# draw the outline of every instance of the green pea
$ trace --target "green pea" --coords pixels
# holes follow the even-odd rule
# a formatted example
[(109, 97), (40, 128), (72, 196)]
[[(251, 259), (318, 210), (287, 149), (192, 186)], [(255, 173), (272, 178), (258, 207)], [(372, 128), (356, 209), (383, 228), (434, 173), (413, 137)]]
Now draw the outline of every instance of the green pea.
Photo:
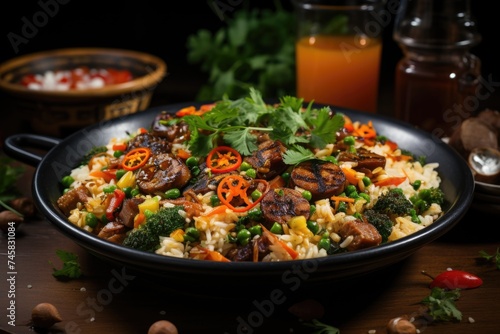
[(140, 190), (137, 188), (135, 188), (131, 190), (131, 197), (134, 197), (140, 194)]
[(261, 197), (262, 195), (262, 193), (258, 190), (254, 190), (251, 194), (251, 198), (255, 201)]
[(328, 251), (329, 250), (331, 246), (329, 238), (321, 238), (317, 245), (319, 249), (324, 249)]
[(253, 208), (248, 211), (247, 215), (251, 220), (258, 221), (262, 218), (262, 212), (260, 208)]
[(270, 232), (271, 232), (275, 234), (281, 234), (283, 233), (283, 229), (281, 224), (275, 221), (270, 230)]
[(128, 172), (122, 169), (120, 169), (116, 171), (116, 179), (118, 180), (122, 178), (125, 173)]
[(340, 212), (344, 212), (344, 214), (347, 210), (347, 206), (346, 202), (341, 202), (340, 201), (339, 206), (337, 211)]
[(247, 171), (249, 169), (253, 168), (253, 166), (247, 162), (245, 161), (243, 161), (240, 166), (240, 168), (239, 166), (240, 171)]
[(216, 207), (216, 206), (220, 205), (220, 200), (217, 195), (212, 195), (210, 198), (210, 203), (212, 207)]
[(412, 185), (412, 186), (414, 190), (418, 190), (421, 186), (421, 182), (420, 180), (416, 180)]
[(348, 150), (346, 150), (350, 153), (354, 153), (353, 154), (357, 153), (357, 151), (355, 147), (356, 146), (349, 146)]
[(69, 188), (71, 184), (75, 181), (73, 177), (69, 175), (68, 176), (64, 176), (61, 181), (64, 187)]
[(110, 185), (108, 186), (107, 186), (103, 188), (103, 192), (107, 194), (113, 193), (114, 191), (117, 187), (116, 185)]
[(166, 199), (175, 199), (179, 197), (180, 197), (181, 193), (179, 189), (175, 188), (174, 188), (167, 190), (164, 194)]
[(359, 193), (359, 197), (365, 199), (368, 204), (370, 201), (370, 196), (368, 194), (364, 193)]
[(122, 190), (125, 194), (127, 198), (131, 198), (132, 196), (131, 194), (133, 189), (130, 187), (126, 187), (122, 188)]
[(256, 178), (257, 174), (256, 170), (254, 168), (250, 168), (245, 171), (246, 176), (250, 177), (251, 178)]
[(239, 242), (243, 245), (246, 245), (248, 242), (251, 236), (251, 232), (247, 229), (241, 229), (237, 234), (237, 238)]
[(351, 184), (349, 185), (345, 188), (345, 192), (348, 197), (352, 192), (357, 192), (357, 190), (355, 186)]
[(199, 240), (200, 236), (200, 232), (194, 227), (190, 227), (186, 228), (184, 236), (185, 237), (186, 235), (192, 238), (196, 241), (197, 240)]
[(311, 215), (315, 213), (316, 211), (316, 206), (314, 205), (310, 205), (310, 213)]
[(85, 221), (86, 225), (92, 228), (96, 227), (98, 223), (98, 220), (95, 214), (88, 212), (85, 217)]
[(199, 167), (200, 166), (193, 166), (190, 171), (192, 172), (190, 173), (194, 176), (195, 176), (199, 175), (201, 171)]
[(290, 173), (286, 172), (281, 175), (282, 177), (285, 181), (286, 184), (289, 180), (290, 178)]
[(109, 221), (106, 216), (107, 215), (103, 214), (100, 219), (100, 220), (103, 224), (107, 224)]
[(315, 235), (318, 233), (319, 229), (319, 224), (315, 221), (308, 220), (306, 224), (307, 224), (308, 229)]
[(250, 232), (252, 236), (258, 235), (262, 235), (262, 227), (259, 225), (255, 225), (253, 226), (248, 228), (248, 229)]
[(328, 156), (324, 157), (324, 160), (330, 162), (335, 163), (333, 164), (338, 164), (338, 161), (336, 157), (332, 156)]
[(152, 211), (148, 209), (145, 209), (144, 212), (144, 214), (146, 218), (147, 219), (154, 215), (155, 213)]
[(354, 136), (346, 136), (343, 141), (343, 143), (347, 145), (351, 145), (351, 146), (355, 144), (355, 140)]
[(365, 176), (362, 179), (362, 181), (365, 187), (366, 186), (372, 185), (370, 184), (372, 183), (369, 177)]
[(186, 160), (186, 164), (190, 169), (196, 166), (198, 166), (198, 158), (194, 157), (195, 156), (191, 156)]
[(115, 150), (117, 151), (114, 151), (113, 156), (116, 158), (118, 158), (123, 155), (123, 151), (119, 150)]
[(312, 193), (310, 191), (306, 190), (302, 192), (302, 197), (309, 201), (312, 199)]

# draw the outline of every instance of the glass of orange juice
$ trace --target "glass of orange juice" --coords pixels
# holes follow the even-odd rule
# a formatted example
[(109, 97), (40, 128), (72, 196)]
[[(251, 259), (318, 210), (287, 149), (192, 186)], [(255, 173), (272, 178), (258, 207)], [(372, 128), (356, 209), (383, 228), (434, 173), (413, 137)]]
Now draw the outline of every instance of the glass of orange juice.
[(307, 0), (293, 0), (298, 24), (296, 46), (297, 96), (308, 102), (312, 101), (316, 103), (375, 113), (377, 111), (380, 64), (382, 49), (382, 36), (383, 28), (390, 23), (391, 15), (385, 8), (385, 0), (325, 0), (321, 1)]

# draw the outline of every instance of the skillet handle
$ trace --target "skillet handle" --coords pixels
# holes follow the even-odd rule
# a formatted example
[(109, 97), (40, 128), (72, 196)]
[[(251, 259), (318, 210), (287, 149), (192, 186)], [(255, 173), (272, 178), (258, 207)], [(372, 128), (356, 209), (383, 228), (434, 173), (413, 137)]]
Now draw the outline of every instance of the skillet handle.
[[(4, 150), (6, 154), (15, 159), (32, 166), (35, 167), (41, 162), (43, 155), (39, 154), (35, 149), (46, 151), (48, 151), (60, 143), (62, 140), (57, 138), (39, 135), (22, 133), (13, 135), (6, 138), (4, 144)], [(31, 150), (27, 149), (31, 148)]]

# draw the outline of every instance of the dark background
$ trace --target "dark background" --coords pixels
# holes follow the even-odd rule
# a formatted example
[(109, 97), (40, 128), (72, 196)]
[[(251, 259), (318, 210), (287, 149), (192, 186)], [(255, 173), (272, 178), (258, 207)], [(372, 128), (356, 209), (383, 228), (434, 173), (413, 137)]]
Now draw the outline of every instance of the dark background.
[[(188, 36), (203, 28), (215, 31), (227, 24), (227, 20), (222, 20), (212, 8), (213, 4), (225, 5), (227, 19), (246, 6), (239, 0), (179, 1), (155, 1), (149, 0), (133, 1), (58, 0), (9, 1), (9, 8), (4, 4), (0, 14), (0, 62), (17, 56), (47, 49), (70, 47), (113, 47), (137, 50), (155, 54), (166, 61), (168, 74), (154, 95), (152, 105), (160, 105), (194, 100), (201, 85), (207, 80), (206, 73), (201, 72), (198, 65), (189, 64), (186, 59), (187, 51), (186, 43)], [(481, 43), (471, 51), (482, 60), (482, 73), (485, 78), (491, 75), (495, 82), (500, 82), (498, 63), (500, 53), (496, 44), (499, 32), (497, 11), (492, 8), (492, 2), (471, 0), (472, 13), (476, 19), (479, 30), (483, 38)], [(384, 37), (380, 92), (379, 113), (392, 115), (392, 102), (394, 67), (403, 54), (392, 38), (392, 21), (384, 31)], [(20, 44), (17, 54), (8, 38), (9, 33), (21, 34), (24, 18), (32, 22), (35, 14), (43, 10), (41, 4), (49, 4), (55, 13), (26, 44)], [(484, 107), (500, 109), (500, 84), (488, 100), (482, 102)], [(251, 8), (274, 8), (273, 1), (247, 1)], [(283, 7), (292, 10), (290, 1), (281, 0)], [(0, 95), (1, 102), (5, 95)]]

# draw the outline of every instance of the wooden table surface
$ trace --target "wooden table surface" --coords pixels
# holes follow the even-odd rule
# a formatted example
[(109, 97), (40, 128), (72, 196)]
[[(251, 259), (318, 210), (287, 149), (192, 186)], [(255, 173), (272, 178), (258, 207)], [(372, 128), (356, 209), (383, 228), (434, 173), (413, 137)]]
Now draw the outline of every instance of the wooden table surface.
[[(325, 312), (320, 321), (338, 328), (342, 334), (386, 333), (386, 325), (391, 318), (416, 314), (424, 308), (420, 301), (430, 294), (428, 277), (422, 275), (421, 270), (436, 275), (449, 267), (475, 273), (483, 279), (483, 285), (479, 288), (461, 291), (461, 296), (456, 305), (463, 315), (463, 321), (442, 323), (422, 322), (419, 333), (433, 334), (438, 333), (470, 333), (491, 334), (500, 333), (500, 271), (492, 264), (485, 264), (478, 260), (480, 250), (494, 253), (500, 245), (500, 235), (492, 230), (499, 222), (497, 216), (472, 207), (463, 219), (446, 235), (422, 248), (409, 257), (388, 268), (348, 282), (334, 283), (317, 291), (298, 292), (286, 296), (286, 302), (277, 306), (266, 303), (265, 294), (231, 300), (218, 300), (211, 297), (197, 297), (172, 287), (129, 273), (94, 256), (67, 238), (42, 217), (23, 223), (15, 233), (15, 297), (7, 295), (11, 288), (7, 265), (7, 235), (0, 235), (1, 273), (0, 278), (1, 306), (0, 333), (35, 333), (27, 324), (34, 306), (42, 302), (49, 302), (56, 306), (64, 320), (54, 326), (46, 333), (146, 333), (153, 322), (162, 319), (171, 320), (182, 333), (314, 333), (289, 311), (289, 307), (306, 299), (314, 299), (324, 306)], [(57, 280), (52, 274), (54, 267), (60, 268), (61, 262), (55, 253), (59, 249), (77, 254), (84, 273), (82, 278), (66, 281)], [(33, 167), (26, 166), (26, 176), (18, 187), (29, 196)], [(9, 325), (11, 313), (15, 315), (15, 326)], [(7, 309), (13, 299), (16, 309), (12, 312)], [(248, 326), (248, 331), (242, 331), (243, 322)]]

